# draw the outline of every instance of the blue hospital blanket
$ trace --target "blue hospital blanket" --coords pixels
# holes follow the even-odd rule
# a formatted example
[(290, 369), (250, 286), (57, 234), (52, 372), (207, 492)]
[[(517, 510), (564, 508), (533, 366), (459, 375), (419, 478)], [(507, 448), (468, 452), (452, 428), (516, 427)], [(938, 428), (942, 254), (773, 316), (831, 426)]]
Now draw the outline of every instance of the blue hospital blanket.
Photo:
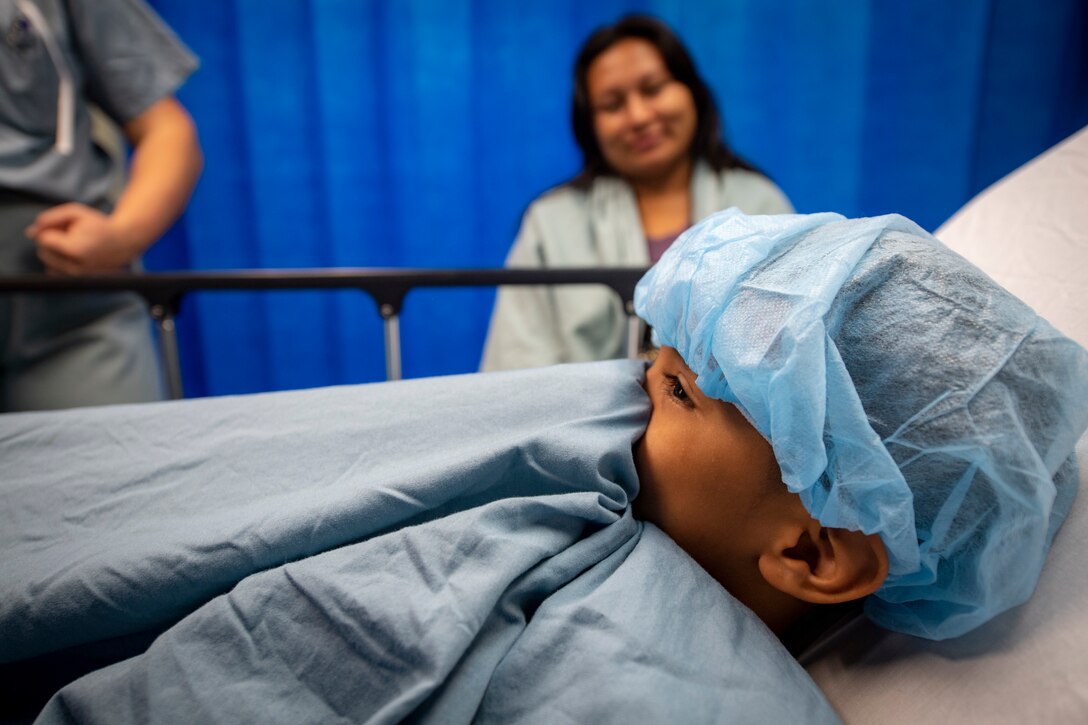
[(628, 502), (638, 490), (631, 449), (644, 428), (649, 409), (637, 363), (611, 362), (514, 372), (173, 403), (0, 416), (0, 661), (15, 663), (147, 633), (158, 637), (140, 654), (94, 672), (62, 688), (40, 716), (43, 722), (400, 722), (722, 722), (837, 721), (820, 693), (774, 636), (661, 532), (632, 518)]

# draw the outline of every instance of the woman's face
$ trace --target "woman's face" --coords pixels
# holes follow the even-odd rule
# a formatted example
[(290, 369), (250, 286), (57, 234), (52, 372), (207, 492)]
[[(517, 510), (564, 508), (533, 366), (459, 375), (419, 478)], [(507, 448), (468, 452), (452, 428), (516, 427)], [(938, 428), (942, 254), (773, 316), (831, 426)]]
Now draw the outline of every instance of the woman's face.
[(632, 504), (637, 517), (657, 525), (735, 595), (751, 587), (752, 565), (766, 536), (783, 512), (801, 506), (800, 500), (781, 483), (780, 472), (771, 446), (734, 406), (703, 395), (695, 383), (695, 376), (675, 349), (664, 347), (647, 374), (646, 387), (652, 403), (651, 420), (635, 451), (641, 491)]
[(655, 46), (643, 39), (627, 38), (616, 43), (599, 55), (589, 66), (586, 79), (588, 95), (596, 136), (604, 158), (617, 173), (637, 181), (655, 181), (688, 162), (697, 124), (695, 103), (690, 89), (672, 76)]

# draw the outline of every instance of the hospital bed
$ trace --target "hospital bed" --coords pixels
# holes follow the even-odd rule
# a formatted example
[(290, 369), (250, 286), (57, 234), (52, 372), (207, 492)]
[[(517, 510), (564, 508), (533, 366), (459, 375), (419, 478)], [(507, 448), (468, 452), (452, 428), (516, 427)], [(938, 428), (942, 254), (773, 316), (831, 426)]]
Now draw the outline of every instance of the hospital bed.
[[(1082, 554), (1088, 544), (1088, 500), (1082, 493), (1056, 541), (1034, 598), (964, 637), (938, 644), (880, 631), (858, 619), (843, 623), (800, 656), (801, 663), (841, 717), (848, 723), (972, 722), (1088, 722), (1088, 626), (1083, 604), (1088, 596), (1088, 568)], [(1028, 302), (1066, 334), (1088, 345), (1088, 293), (1078, 279), (1088, 264), (1088, 219), (1081, 203), (1088, 192), (1088, 130), (1000, 182), (964, 209), (936, 234)], [(603, 584), (585, 597), (613, 596), (605, 603), (643, 599), (661, 606), (647, 608), (637, 627), (614, 620), (606, 623), (615, 630), (678, 634), (665, 620), (683, 620), (696, 635), (679, 649), (690, 661), (686, 669), (650, 649), (665, 642), (648, 643), (637, 653), (660, 666), (653, 676), (668, 676), (680, 699), (693, 703), (717, 697), (733, 702), (744, 688), (760, 688), (759, 676), (772, 676), (777, 696), (793, 701), (799, 721), (820, 721), (824, 713), (786, 660), (777, 659), (771, 642), (766, 651), (751, 644), (755, 630), (713, 620), (709, 585), (650, 530), (650, 541), (619, 541), (637, 576), (617, 577), (622, 565), (601, 581), (620, 582), (619, 590), (602, 596)], [(248, 448), (226, 463), (225, 447), (176, 457), (179, 471), (193, 471), (209, 465), (222, 482), (222, 511), (231, 511), (230, 484), (251, 481), (251, 462), (302, 477), (320, 460), (324, 466), (349, 442), (369, 452), (382, 449), (381, 428), (405, 424), (396, 414), (400, 402), (393, 387), (377, 386), (387, 398), (379, 409), (390, 417), (357, 428), (350, 403), (364, 386), (246, 397), (251, 412), (241, 415), (231, 400), (170, 402), (187, 426), (195, 410), (203, 422), (248, 442)], [(171, 623), (192, 610), (195, 599), (228, 590), (238, 571), (262, 571), (280, 559), (295, 561), (293, 583), (304, 592), (305, 576), (318, 576), (302, 566), (316, 537), (336, 533), (352, 546), (363, 546), (368, 535), (351, 516), (331, 524), (332, 512), (353, 511), (348, 499), (331, 502), (280, 489), (263, 491), (293, 513), (280, 521), (275, 505), (252, 514), (264, 526), (253, 549), (222, 554), (216, 565), (242, 567), (233, 574), (205, 565), (161, 584), (176, 594), (145, 609), (120, 605), (111, 612), (114, 617)], [(636, 436), (640, 414), (619, 391), (601, 392), (605, 380), (619, 376), (629, 388), (636, 368), (618, 368), (605, 375), (589, 372), (581, 382), (567, 377), (555, 391), (561, 402), (575, 400), (593, 412), (571, 429), (549, 425), (554, 408), (536, 407), (530, 428), (524, 421), (475, 419), (470, 427), (458, 420), (424, 433), (400, 458), (412, 461), (412, 478), (433, 464), (427, 433), (446, 435), (452, 446), (439, 452), (468, 451), (458, 460), (461, 467), (517, 465), (506, 453), (474, 448), (469, 436), (485, 428), (484, 439), (531, 436), (529, 448), (547, 451), (552, 445), (533, 431), (543, 428), (562, 436), (562, 465), (575, 465), (580, 450), (593, 470), (609, 468), (591, 452), (607, 445), (596, 436)], [(443, 399), (457, 410), (457, 400), (443, 397), (445, 389), (478, 390), (495, 399), (495, 416), (505, 407), (532, 406), (536, 396), (517, 392), (546, 382), (541, 373), (499, 374), (495, 389), (474, 388), (476, 376), (398, 384), (437, 400), (436, 418), (443, 419)], [(555, 680), (553, 671), (539, 662), (518, 670), (556, 683), (550, 693), (573, 698), (587, 686), (603, 694), (614, 684), (597, 678), (618, 661), (599, 658), (613, 640), (593, 639), (595, 647), (569, 650), (561, 661), (569, 676)], [(82, 430), (76, 425), (54, 427), (49, 414), (28, 414), (35, 431), (72, 444), (55, 451), (98, 471), (109, 471), (109, 464), (93, 460), (94, 444), (113, 436), (108, 430)], [(704, 648), (706, 642), (725, 641), (741, 632), (752, 651), (771, 653), (744, 663), (754, 678), (726, 679), (736, 687), (706, 686), (705, 673), (726, 666)], [(130, 423), (141, 436), (161, 422), (152, 412), (157, 406), (136, 406), (91, 413), (68, 412), (69, 421), (87, 414), (97, 422)], [(101, 649), (125, 655), (142, 651), (160, 627), (134, 627), (131, 631), (88, 640)], [(183, 539), (184, 546), (217, 550), (253, 537), (252, 521), (234, 531), (228, 516), (213, 521), (226, 535), (201, 542)], [(572, 616), (591, 632), (608, 607), (587, 607), (581, 598)], [(156, 502), (150, 497), (122, 513), (151, 522)], [(153, 531), (133, 531), (129, 544), (138, 554), (141, 546), (158, 547)], [(623, 496), (609, 486), (631, 473), (620, 471), (603, 483), (600, 495), (621, 504)], [(1088, 470), (1088, 439), (1078, 444), (1082, 490)], [(186, 429), (170, 433), (187, 441), (210, 441), (202, 432)], [(144, 479), (156, 463), (141, 458), (132, 480)], [(243, 576), (237, 590), (253, 589), (266, 575)], [(271, 439), (262, 431), (274, 425), (291, 425), (283, 436)], [(30, 647), (35, 637), (12, 637), (10, 622), (4, 640)], [(404, 489), (389, 482), (390, 501), (407, 501)], [(643, 721), (677, 713), (667, 709), (641, 712)], [(64, 622), (77, 639), (86, 624), (74, 619)], [(524, 461), (526, 474), (542, 471), (541, 461)], [(243, 592), (227, 602), (245, 613)], [(382, 403), (368, 394), (357, 399), (362, 406)], [(656, 577), (665, 579), (666, 592), (651, 590)], [(392, 520), (384, 518), (366, 526), (388, 529)], [(350, 565), (339, 561), (333, 571), (350, 574)], [(443, 707), (440, 690), (426, 706)], [(515, 532), (503, 530), (511, 539), (511, 551), (518, 551)], [(115, 578), (127, 579), (128, 569), (113, 569)], [(203, 280), (210, 287), (239, 280)], [(276, 539), (277, 533), (293, 526), (295, 534)], [(52, 465), (58, 472), (71, 465), (60, 459)], [(668, 609), (666, 618), (652, 619), (653, 611)], [(469, 511), (451, 500), (458, 516)], [(452, 487), (470, 499), (479, 494)], [(190, 635), (209, 622), (199, 619)], [(344, 461), (340, 473), (351, 470), (351, 461)], [(181, 493), (155, 492), (168, 499)], [(630, 676), (636, 688), (646, 681)], [(284, 541), (300, 549), (284, 550)], [(175, 648), (187, 640), (175, 636)], [(274, 489), (283, 482), (263, 482)], [(568, 629), (563, 637), (579, 636)]]

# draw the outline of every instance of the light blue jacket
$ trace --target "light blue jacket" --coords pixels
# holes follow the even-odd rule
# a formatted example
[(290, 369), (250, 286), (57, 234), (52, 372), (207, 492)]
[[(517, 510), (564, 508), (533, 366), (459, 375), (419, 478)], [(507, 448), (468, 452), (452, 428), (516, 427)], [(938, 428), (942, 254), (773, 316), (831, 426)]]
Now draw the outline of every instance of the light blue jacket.
[[(626, 315), (617, 296), (605, 286), (580, 287), (510, 287), (499, 290), (483, 355), (481, 370), (510, 369), (623, 357)], [(507, 267), (647, 267), (650, 261), (647, 242), (641, 226), (635, 195), (628, 183), (616, 177), (598, 177), (588, 192), (564, 186), (548, 191), (530, 205), (507, 261)], [(792, 212), (788, 199), (769, 179), (757, 173), (735, 168), (718, 173), (700, 161), (692, 174), (691, 190), (694, 220), (734, 205), (748, 214), (772, 214)]]

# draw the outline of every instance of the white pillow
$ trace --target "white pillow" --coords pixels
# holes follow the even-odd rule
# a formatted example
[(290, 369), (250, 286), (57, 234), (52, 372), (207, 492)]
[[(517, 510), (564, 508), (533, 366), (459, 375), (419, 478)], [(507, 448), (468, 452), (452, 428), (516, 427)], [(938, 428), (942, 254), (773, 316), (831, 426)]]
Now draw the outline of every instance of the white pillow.
[[(846, 723), (986, 722), (991, 723), (1088, 722), (1088, 534), (1088, 433), (1077, 444), (1081, 491), (1055, 541), (1034, 596), (1024, 605), (1002, 615), (966, 636), (945, 642), (932, 642), (881, 630), (862, 618), (854, 621), (803, 655), (801, 661)], [(939, 238), (1021, 298), (1063, 332), (1088, 347), (1088, 283), (1083, 279), (1088, 266), (1088, 127), (981, 193), (935, 233)]]
[(1065, 334), (1088, 348), (1088, 160), (1088, 131), (1086, 127), (981, 193), (938, 229), (935, 235), (1028, 304)]

